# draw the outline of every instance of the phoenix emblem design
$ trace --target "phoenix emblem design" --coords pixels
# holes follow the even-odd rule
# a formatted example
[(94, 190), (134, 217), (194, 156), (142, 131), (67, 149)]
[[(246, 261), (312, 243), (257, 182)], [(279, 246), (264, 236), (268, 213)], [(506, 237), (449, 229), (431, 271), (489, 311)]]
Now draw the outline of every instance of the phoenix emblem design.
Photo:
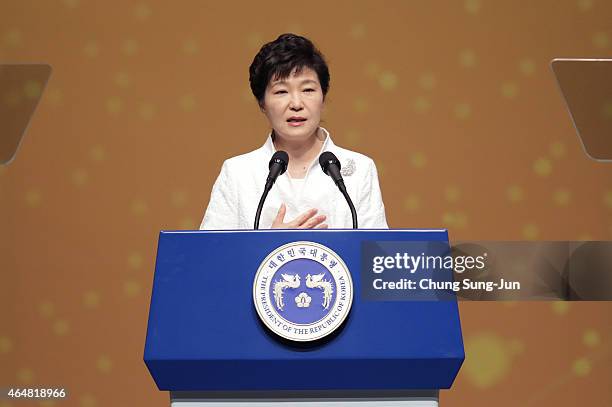
[(322, 305), (325, 310), (329, 308), (332, 297), (333, 291), (333, 287), (331, 282), (323, 279), (324, 275), (322, 272), (321, 274), (313, 275), (308, 274), (306, 278), (306, 286), (309, 288), (317, 288), (323, 290), (323, 301)]
[(273, 292), (277, 308), (282, 311), (285, 305), (283, 295), (284, 290), (288, 288), (298, 288), (301, 284), (300, 280), (300, 276), (296, 274), (293, 275), (289, 274), (281, 274), (282, 280), (275, 281), (273, 287)]

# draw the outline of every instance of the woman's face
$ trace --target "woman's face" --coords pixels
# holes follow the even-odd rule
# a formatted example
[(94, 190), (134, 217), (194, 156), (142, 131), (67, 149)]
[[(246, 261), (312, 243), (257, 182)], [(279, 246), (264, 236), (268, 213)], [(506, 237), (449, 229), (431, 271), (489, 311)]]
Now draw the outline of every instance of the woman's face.
[(262, 109), (276, 135), (287, 141), (304, 141), (315, 134), (319, 127), (324, 101), (322, 90), (316, 72), (306, 66), (297, 75), (295, 70), (284, 80), (271, 78), (266, 89)]

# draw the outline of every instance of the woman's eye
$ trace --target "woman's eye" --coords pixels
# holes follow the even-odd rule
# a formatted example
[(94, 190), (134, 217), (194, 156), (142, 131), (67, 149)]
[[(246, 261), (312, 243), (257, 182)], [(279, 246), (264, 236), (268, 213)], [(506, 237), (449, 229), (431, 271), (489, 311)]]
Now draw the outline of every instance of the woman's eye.
[(303, 90), (306, 92), (313, 92), (316, 90), (309, 88)]
[(275, 94), (288, 93), (284, 90), (279, 90), (275, 92), (273, 93)]

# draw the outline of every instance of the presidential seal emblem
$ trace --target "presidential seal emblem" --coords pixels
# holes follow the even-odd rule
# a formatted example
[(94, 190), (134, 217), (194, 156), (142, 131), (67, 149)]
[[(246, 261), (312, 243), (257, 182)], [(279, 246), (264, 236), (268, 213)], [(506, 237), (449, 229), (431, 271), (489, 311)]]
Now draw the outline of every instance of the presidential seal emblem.
[(353, 286), (351, 276), (345, 263), (336, 253), (327, 247), (313, 242), (301, 241), (284, 245), (271, 252), (260, 265), (256, 274), (253, 285), (253, 299), (256, 310), (263, 323), (274, 333), (286, 339), (303, 342), (320, 339), (334, 332), (345, 320), (351, 308), (353, 295)]

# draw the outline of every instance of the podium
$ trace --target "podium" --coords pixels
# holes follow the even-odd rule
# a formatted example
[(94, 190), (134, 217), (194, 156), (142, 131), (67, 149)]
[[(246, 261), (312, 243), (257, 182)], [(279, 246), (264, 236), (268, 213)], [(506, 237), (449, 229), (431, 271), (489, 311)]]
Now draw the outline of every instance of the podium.
[[(450, 388), (465, 358), (457, 301), (379, 301), (362, 298), (362, 247), (365, 242), (407, 242), (430, 241), (448, 243), (447, 230), (279, 230), (239, 231), (172, 231), (160, 233), (144, 355), (144, 361), (159, 390), (169, 391), (172, 407), (292, 405), (299, 401), (301, 406), (369, 405), (386, 406), (438, 406), (438, 389)], [(353, 287), (352, 306), (341, 327), (328, 337), (309, 343), (288, 341), (271, 332), (261, 320), (254, 304), (254, 281), (258, 268), (271, 252), (293, 242), (312, 242), (332, 250), (343, 260), (351, 275)]]

